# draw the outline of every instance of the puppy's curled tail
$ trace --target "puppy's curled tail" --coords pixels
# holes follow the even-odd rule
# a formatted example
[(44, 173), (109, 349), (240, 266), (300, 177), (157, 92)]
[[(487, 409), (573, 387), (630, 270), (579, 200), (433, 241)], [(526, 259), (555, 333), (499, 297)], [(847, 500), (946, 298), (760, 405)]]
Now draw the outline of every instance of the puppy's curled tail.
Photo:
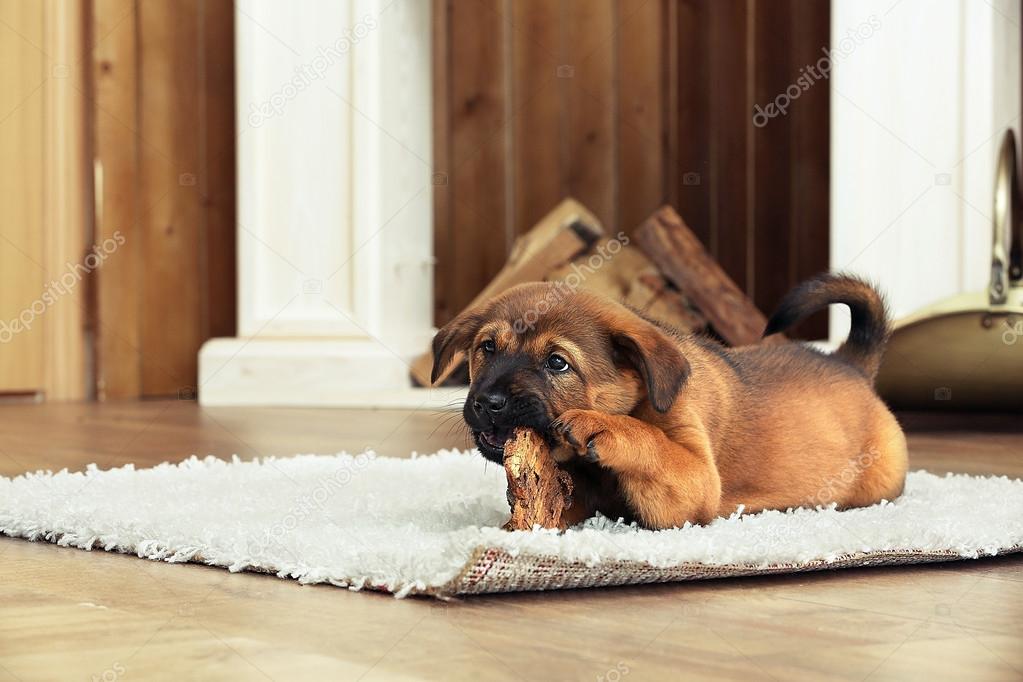
[(851, 313), (851, 329), (847, 340), (833, 355), (861, 370), (872, 380), (876, 376), (890, 332), (889, 318), (884, 300), (876, 288), (864, 280), (854, 276), (842, 274), (821, 274), (799, 285), (785, 296), (768, 322), (764, 333), (764, 337), (784, 330), (830, 304), (840, 303), (849, 306)]

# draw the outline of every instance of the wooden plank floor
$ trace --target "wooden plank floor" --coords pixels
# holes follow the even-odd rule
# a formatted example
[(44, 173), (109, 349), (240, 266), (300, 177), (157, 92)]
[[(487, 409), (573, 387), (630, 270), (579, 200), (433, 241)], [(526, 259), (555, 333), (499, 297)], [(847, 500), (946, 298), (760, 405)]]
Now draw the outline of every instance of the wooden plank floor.
[[(568, 592), (481, 597), (451, 603), (359, 593), (194, 565), (170, 565), (96, 551), (88, 552), (6, 538), (0, 539), (0, 680), (268, 679), (273, 680), (348, 679), (644, 680), (648, 679), (771, 680), (1023, 680), (1023, 559), (1016, 557), (895, 569), (867, 569), (803, 575)], [(252, 409), (201, 409), (191, 402), (149, 402), (118, 405), (22, 405), (0, 407), (0, 474), (13, 475), (29, 469), (159, 463), (196, 453), (246, 456), (371, 449), (388, 456), (465, 444), (436, 414), (387, 411)], [(1023, 435), (1012, 421), (986, 421), (983, 428), (940, 420), (911, 435), (912, 465), (932, 470), (1023, 475)]]

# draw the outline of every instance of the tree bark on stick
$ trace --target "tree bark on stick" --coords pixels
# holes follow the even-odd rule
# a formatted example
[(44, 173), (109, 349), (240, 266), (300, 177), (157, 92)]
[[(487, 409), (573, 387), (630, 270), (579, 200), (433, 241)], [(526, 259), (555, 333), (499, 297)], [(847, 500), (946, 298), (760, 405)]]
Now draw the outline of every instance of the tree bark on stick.
[(508, 483), (508, 500), (511, 507), (511, 518), (504, 528), (508, 530), (530, 530), (536, 525), (546, 528), (565, 529), (568, 525), (564, 512), (572, 505), (573, 480), (570, 475), (558, 467), (542, 437), (531, 429), (518, 428), (505, 446), (504, 464)]

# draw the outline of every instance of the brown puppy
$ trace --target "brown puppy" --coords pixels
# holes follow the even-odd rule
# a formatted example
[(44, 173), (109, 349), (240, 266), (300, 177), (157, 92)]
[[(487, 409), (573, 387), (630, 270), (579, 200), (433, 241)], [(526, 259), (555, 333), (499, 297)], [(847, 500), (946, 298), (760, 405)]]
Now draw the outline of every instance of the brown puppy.
[(483, 456), (500, 464), (505, 443), (515, 426), (528, 426), (545, 435), (555, 454), (575, 479), (576, 498), (570, 511), (573, 523), (599, 511), (613, 518), (624, 516), (650, 528), (668, 528), (689, 522), (704, 523), (744, 507), (747, 512), (834, 503), (841, 507), (866, 506), (901, 494), (907, 466), (906, 442), (897, 421), (871, 388), (889, 331), (885, 308), (876, 290), (852, 277), (825, 275), (807, 282), (788, 294), (768, 324), (765, 335), (779, 332), (829, 303), (845, 303), (853, 311), (850, 338), (831, 356), (796, 343), (729, 349), (704, 336), (682, 335), (653, 323), (620, 304), (593, 294), (550, 283), (523, 284), (472, 310), (464, 312), (438, 332), (433, 343), (435, 380), (459, 352), (468, 352), (471, 385), (463, 413)]

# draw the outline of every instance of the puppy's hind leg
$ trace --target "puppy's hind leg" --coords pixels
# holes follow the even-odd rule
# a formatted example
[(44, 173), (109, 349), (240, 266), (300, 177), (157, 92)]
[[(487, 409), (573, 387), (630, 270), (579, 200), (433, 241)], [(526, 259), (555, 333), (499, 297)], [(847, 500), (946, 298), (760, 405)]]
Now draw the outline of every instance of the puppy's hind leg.
[(858, 470), (858, 479), (849, 491), (841, 506), (846, 507), (859, 507), (868, 506), (879, 502), (883, 499), (892, 501), (902, 493), (908, 466), (908, 452), (905, 436), (896, 419), (886, 407), (878, 405), (868, 440), (853, 464)]
[(706, 436), (695, 429), (684, 445), (673, 441), (660, 429), (653, 425), (629, 416), (607, 414), (589, 410), (569, 410), (559, 418), (562, 436), (579, 456), (613, 471), (628, 505), (645, 528), (660, 529), (680, 526), (687, 522), (706, 523), (717, 516), (721, 495), (721, 485)]

